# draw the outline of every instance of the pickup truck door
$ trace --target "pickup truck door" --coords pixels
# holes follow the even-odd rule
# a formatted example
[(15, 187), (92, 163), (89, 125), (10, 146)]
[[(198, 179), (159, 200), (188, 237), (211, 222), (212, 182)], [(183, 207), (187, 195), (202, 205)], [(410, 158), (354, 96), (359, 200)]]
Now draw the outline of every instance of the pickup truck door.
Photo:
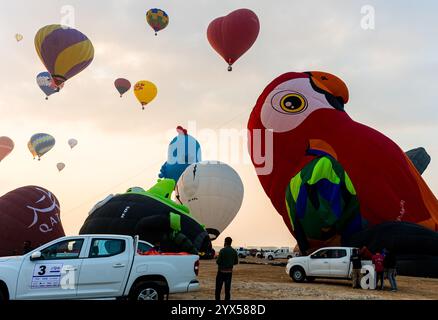
[(309, 268), (308, 273), (309, 275), (325, 277), (329, 277), (330, 275), (330, 265), (329, 250), (327, 249), (322, 249), (310, 255), (309, 264)]
[(347, 249), (334, 249), (330, 250), (330, 270), (331, 276), (336, 277), (340, 277), (344, 278), (349, 276), (350, 259), (350, 255), (347, 255)]
[(115, 238), (93, 237), (88, 247), (87, 256), (83, 262), (79, 278), (78, 295), (79, 298), (100, 298), (121, 296), (123, 292), (125, 282), (126, 282), (132, 261), (132, 257), (134, 248), (130, 249), (131, 243), (127, 243), (126, 239)]
[(16, 299), (72, 299), (76, 298), (78, 280), (82, 262), (80, 255), (85, 248), (85, 238), (77, 238), (61, 241), (41, 249), (41, 258), (34, 260), (30, 260), (31, 252), (25, 256), (18, 277)]

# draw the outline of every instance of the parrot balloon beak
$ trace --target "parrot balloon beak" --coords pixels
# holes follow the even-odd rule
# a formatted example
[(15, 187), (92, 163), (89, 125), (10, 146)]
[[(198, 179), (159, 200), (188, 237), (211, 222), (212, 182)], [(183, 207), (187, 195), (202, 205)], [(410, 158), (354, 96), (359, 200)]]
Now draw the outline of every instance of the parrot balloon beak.
[(326, 72), (312, 71), (308, 73), (315, 86), (324, 91), (331, 94), (336, 98), (340, 100), (344, 104), (348, 103), (349, 98), (349, 92), (347, 87), (345, 83), (341, 79), (334, 75)]

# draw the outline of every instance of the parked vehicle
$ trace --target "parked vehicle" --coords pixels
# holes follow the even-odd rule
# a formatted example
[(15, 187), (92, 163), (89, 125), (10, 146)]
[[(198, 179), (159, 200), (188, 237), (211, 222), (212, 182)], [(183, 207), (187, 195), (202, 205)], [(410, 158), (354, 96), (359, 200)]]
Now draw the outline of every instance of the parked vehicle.
[(239, 258), (245, 258), (250, 255), (249, 250), (246, 249), (242, 247), (241, 247), (237, 249), (236, 250)]
[(259, 252), (259, 250), (254, 248), (255, 249), (249, 249), (249, 255), (253, 257), (256, 257)]
[[(326, 247), (318, 250), (308, 256), (299, 256), (289, 259), (286, 268), (286, 273), (296, 282), (302, 282), (306, 280), (310, 282), (317, 278), (328, 278), (351, 279), (352, 266), (350, 260), (353, 248), (351, 247)], [(371, 261), (362, 261), (362, 265), (371, 264)]]
[(267, 260), (282, 259), (288, 259), (292, 258), (295, 254), (294, 252), (289, 249), (291, 248), (281, 248), (276, 250), (264, 253), (264, 258), (269, 259)]
[(95, 235), (86, 235), (63, 237), (50, 242), (22, 256), (6, 257), (0, 258), (0, 299), (5, 300), (76, 299), (125, 298), (133, 300), (161, 300), (170, 293), (195, 291), (200, 287), (197, 278), (199, 267), (199, 259), (198, 255), (180, 254), (150, 254), (152, 245), (135, 237), (118, 235)]

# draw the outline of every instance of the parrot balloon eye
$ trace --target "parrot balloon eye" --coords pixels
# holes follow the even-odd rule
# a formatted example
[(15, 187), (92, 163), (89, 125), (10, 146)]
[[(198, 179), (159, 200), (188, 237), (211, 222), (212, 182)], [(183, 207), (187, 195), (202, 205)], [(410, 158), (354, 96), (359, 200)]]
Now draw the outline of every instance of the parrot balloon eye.
[(281, 98), (280, 102), (280, 106), (283, 111), (287, 113), (298, 113), (303, 111), (307, 107), (307, 103), (306, 99), (302, 95), (295, 93), (288, 93)]

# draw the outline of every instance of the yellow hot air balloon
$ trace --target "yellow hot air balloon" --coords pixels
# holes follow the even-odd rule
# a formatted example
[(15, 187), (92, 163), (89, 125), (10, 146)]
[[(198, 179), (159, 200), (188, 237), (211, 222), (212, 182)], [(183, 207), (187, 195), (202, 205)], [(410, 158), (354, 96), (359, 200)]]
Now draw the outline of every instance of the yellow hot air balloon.
[(142, 105), (142, 109), (156, 97), (157, 93), (157, 87), (152, 82), (144, 80), (141, 80), (136, 83), (134, 87), (134, 93), (138, 100), (141, 104)]
[(16, 35), (15, 33), (15, 38), (17, 42), (21, 41), (23, 39), (23, 35), (17, 33)]
[(35, 151), (31, 142), (30, 140), (27, 145), (29, 150), (31, 153), (33, 157), (34, 160), (37, 155), (36, 151)]

